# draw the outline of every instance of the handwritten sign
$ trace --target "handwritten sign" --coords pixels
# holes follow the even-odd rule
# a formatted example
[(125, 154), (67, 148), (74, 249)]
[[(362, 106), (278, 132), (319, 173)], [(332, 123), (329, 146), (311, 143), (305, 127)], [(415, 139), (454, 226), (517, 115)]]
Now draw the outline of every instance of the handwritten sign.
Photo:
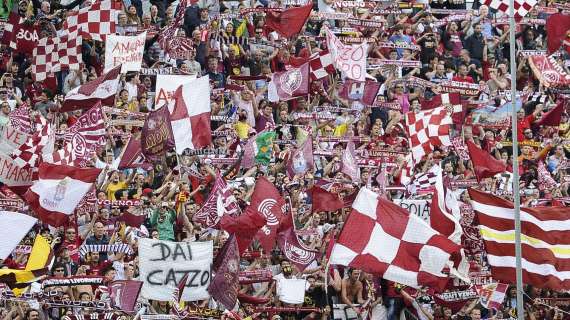
[(105, 72), (107, 72), (117, 65), (122, 65), (121, 72), (124, 73), (128, 71), (139, 71), (141, 68), (142, 61), (146, 36), (146, 32), (144, 32), (136, 36), (128, 36), (108, 35), (106, 39), (105, 62)]
[(213, 242), (173, 242), (142, 238), (139, 242), (140, 272), (140, 277), (144, 282), (141, 293), (144, 298), (161, 301), (169, 301), (173, 291), (184, 276), (188, 273), (188, 279), (182, 297), (182, 301), (194, 301), (206, 299), (210, 296), (207, 291), (211, 278), (211, 265), (213, 258)]
[(155, 108), (160, 108), (165, 104), (169, 105), (168, 106), (171, 113), (174, 107), (174, 102), (173, 97), (175, 92), (178, 87), (182, 85), (190, 82), (194, 79), (196, 79), (196, 75), (160, 75), (160, 74), (155, 77), (157, 78), (156, 83)]
[(336, 68), (342, 71), (348, 78), (360, 81), (365, 81), (366, 71), (366, 61), (368, 48), (368, 44), (366, 42), (358, 45), (345, 45), (328, 29), (326, 29), (327, 48), (328, 47), (334, 62)]

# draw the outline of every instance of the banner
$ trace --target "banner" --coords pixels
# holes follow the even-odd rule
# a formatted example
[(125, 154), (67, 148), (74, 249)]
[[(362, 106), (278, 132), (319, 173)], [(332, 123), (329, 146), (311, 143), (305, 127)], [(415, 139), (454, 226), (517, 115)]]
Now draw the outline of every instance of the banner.
[(394, 199), (394, 203), (405, 209), (410, 213), (415, 215), (421, 218), (429, 224), (430, 222), (430, 203), (426, 200), (399, 199)]
[(146, 37), (146, 32), (144, 32), (136, 36), (131, 36), (107, 35), (106, 39), (105, 62), (105, 73), (117, 66), (122, 65), (121, 72), (124, 73), (128, 71), (139, 71), (141, 67)]
[(142, 129), (141, 140), (141, 146), (142, 154), (150, 161), (159, 161), (163, 158), (167, 151), (175, 146), (171, 123), (170, 120), (170, 114), (166, 106), (162, 106), (158, 110), (150, 112)]
[(16, 165), (11, 157), (7, 155), (0, 153), (0, 181), (10, 187), (24, 187), (32, 185), (32, 168), (30, 167), (24, 169)]
[(18, 130), (8, 125), (0, 126), (0, 154), (8, 156), (12, 153), (13, 150), (19, 147), (26, 142), (29, 137), (29, 135)]
[(169, 110), (173, 110), (174, 106), (174, 99), (173, 97), (175, 92), (178, 88), (180, 86), (188, 83), (195, 79), (196, 79), (196, 75), (164, 75), (160, 74), (156, 76), (157, 81), (156, 79), (155, 109), (161, 107), (165, 104), (169, 105)]
[(535, 76), (539, 80), (541, 84), (548, 88), (553, 87), (566, 87), (570, 85), (570, 76), (556, 61), (553, 57), (541, 56), (531, 56), (527, 59)]
[(139, 241), (140, 279), (144, 282), (141, 293), (143, 298), (161, 301), (170, 301), (173, 291), (184, 276), (188, 273), (188, 279), (181, 300), (186, 301), (195, 301), (205, 299), (209, 297), (207, 290), (211, 276), (210, 269), (213, 259), (213, 242), (173, 242), (142, 238)]
[[(332, 56), (336, 68), (343, 72), (350, 79), (361, 81), (365, 81), (366, 75), (366, 62), (368, 46), (367, 42), (359, 45), (344, 45), (329, 29), (325, 29), (326, 34), (327, 46)], [(358, 3), (357, 1), (352, 3)]]
[[(22, 52), (31, 55), (34, 49), (37, 45), (39, 41), (40, 28), (40, 24), (20, 23), (18, 32), (15, 37), (16, 45), (18, 52)], [(22, 18), (20, 21), (21, 22), (25, 21)]]

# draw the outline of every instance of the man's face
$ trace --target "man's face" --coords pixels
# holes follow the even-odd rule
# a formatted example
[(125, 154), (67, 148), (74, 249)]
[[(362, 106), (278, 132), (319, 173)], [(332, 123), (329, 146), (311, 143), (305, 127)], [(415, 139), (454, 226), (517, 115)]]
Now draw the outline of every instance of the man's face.
[(482, 29), (481, 25), (477, 25), (474, 29), (474, 32), (477, 34), (481, 34), (482, 30)]
[(436, 68), (436, 71), (438, 75), (443, 75), (445, 73), (445, 69), (444, 65), (438, 64)]
[(264, 112), (264, 116), (269, 117), (271, 116), (272, 112), (272, 107), (270, 105), (266, 105), (268, 106), (265, 106), (263, 110)]
[(99, 237), (103, 236), (103, 235), (105, 231), (103, 223), (97, 222), (94, 227), (95, 230), (94, 231), (95, 236)]
[(481, 318), (481, 311), (478, 309), (473, 309), (470, 314), (472, 320), (480, 320)]
[(71, 228), (68, 228), (65, 232), (65, 236), (68, 241), (74, 241), (76, 236), (76, 233), (75, 229)]
[(38, 320), (40, 319), (39, 314), (37, 311), (32, 311), (31, 313), (30, 311), (29, 318), (31, 320)]
[(361, 274), (360, 270), (354, 270), (351, 275), (351, 279), (354, 281), (358, 280), (360, 278), (360, 274)]
[(459, 74), (462, 76), (466, 76), (467, 74), (467, 67), (463, 65), (459, 67)]
[(210, 71), (215, 72), (217, 68), (217, 64), (218, 64), (216, 59), (211, 59), (209, 60), (208, 61), (208, 68)]

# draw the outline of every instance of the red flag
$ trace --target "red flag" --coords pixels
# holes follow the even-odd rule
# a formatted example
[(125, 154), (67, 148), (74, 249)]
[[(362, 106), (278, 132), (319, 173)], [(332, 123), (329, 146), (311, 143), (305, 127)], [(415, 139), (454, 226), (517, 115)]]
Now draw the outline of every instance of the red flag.
[(309, 74), (309, 63), (305, 63), (300, 68), (292, 68), (288, 71), (273, 73), (268, 89), (269, 100), (272, 102), (289, 100), (295, 97), (307, 95), (309, 92), (309, 81), (310, 83)]
[(117, 281), (112, 281), (108, 287), (111, 302), (111, 306), (119, 309), (128, 313), (133, 313), (135, 310), (135, 305), (137, 301), (143, 282), (134, 280), (115, 280)]
[(553, 53), (559, 49), (563, 42), (566, 37), (567, 32), (570, 28), (570, 16), (565, 14), (559, 13), (548, 16), (546, 23), (546, 29), (548, 36), (547, 41), (548, 53), (549, 55)]
[(266, 224), (266, 218), (252, 210), (246, 210), (242, 215), (237, 217), (233, 217), (228, 215), (223, 216), (219, 224), (221, 229), (231, 233), (235, 234), (238, 244), (240, 254), (246, 251), (258, 230)]
[(547, 126), (559, 126), (563, 112), (564, 112), (565, 101), (559, 101), (555, 107), (546, 113), (542, 115), (542, 117), (537, 121), (537, 125), (540, 126), (540, 125)]
[(277, 12), (268, 11), (266, 14), (266, 26), (270, 29), (274, 30), (283, 37), (289, 38), (299, 33), (304, 25), (312, 10), (312, 2), (304, 6), (287, 9), (277, 13)]
[(423, 99), (421, 102), (421, 110), (427, 110), (435, 108), (440, 106), (444, 104), (453, 104), (451, 105), (461, 104), (461, 97), (459, 93), (446, 93), (434, 96), (432, 99), (428, 100)]
[(239, 254), (238, 245), (235, 236), (231, 235), (229, 239), (224, 244), (221, 250), (218, 254), (214, 262), (213, 269), (215, 274), (208, 288), (208, 291), (213, 298), (227, 309), (231, 310), (235, 307), (239, 290)]
[(344, 82), (339, 91), (339, 96), (344, 99), (356, 101), (357, 100), (366, 105), (373, 105), (381, 85), (379, 82), (369, 81), (363, 82), (351, 80), (348, 80)]
[(301, 242), (299, 240), (295, 232), (294, 223), (292, 213), (284, 218), (283, 227), (279, 229), (278, 238), (278, 244), (280, 249), (288, 260), (293, 264), (296, 265), (300, 272), (302, 271), (317, 258), (318, 252), (308, 248)]
[(299, 174), (303, 174), (310, 170), (314, 167), (313, 152), (312, 142), (312, 138), (308, 137), (306, 141), (298, 148), (292, 153), (288, 160), (287, 167), (287, 174), (291, 180), (295, 175)]
[(38, 216), (43, 221), (53, 226), (61, 226), (68, 222), (68, 217), (72, 215), (75, 209), (81, 200), (90, 189), (101, 171), (101, 169), (80, 169), (76, 167), (49, 164), (44, 162), (39, 167), (39, 179), (32, 186), (25, 195), (26, 200), (32, 209)]
[(479, 148), (472, 142), (468, 140), (467, 143), (468, 150), (474, 167), (476, 177), (478, 181), (480, 181), (485, 178), (492, 177), (496, 174), (506, 171), (506, 165), (500, 161), (495, 158), (485, 151)]
[(463, 232), (458, 218), (448, 211), (445, 202), (445, 193), (443, 183), (442, 170), (439, 165), (435, 165), (430, 171), (434, 172), (436, 176), (435, 181), (435, 191), (432, 198), (430, 206), (430, 224), (432, 228), (443, 235), (448, 237), (449, 239), (458, 244), (460, 243)]
[(158, 109), (159, 110), (151, 111), (148, 115), (143, 126), (141, 136), (141, 148), (144, 156), (151, 161), (160, 161), (164, 156), (168, 150), (175, 146), (174, 140), (168, 107), (165, 105)]
[(122, 154), (120, 162), (118, 166), (119, 169), (132, 168), (139, 168), (137, 167), (146, 168), (151, 168), (153, 165), (146, 161), (146, 160), (142, 154), (141, 145), (141, 140), (133, 137), (131, 137), (127, 145)]
[(75, 110), (80, 110), (88, 108), (92, 106), (99, 101), (104, 105), (108, 106), (113, 105), (115, 96), (118, 90), (121, 66), (119, 65), (103, 75), (87, 83), (73, 89), (66, 94), (62, 107), (60, 111), (65, 112)]
[(256, 237), (260, 242), (265, 252), (270, 252), (274, 246), (280, 221), (283, 216), (283, 209), (286, 204), (279, 192), (271, 182), (264, 177), (260, 177), (256, 182), (255, 189), (252, 196), (250, 204), (246, 211), (252, 210), (258, 215), (263, 216), (266, 221), (266, 225), (257, 233)]
[(312, 212), (327, 211), (335, 211), (344, 208), (344, 202), (339, 198), (338, 193), (330, 192), (333, 183), (327, 183), (320, 186), (319, 185), (315, 185), (310, 189), (309, 193), (311, 194), (312, 202)]

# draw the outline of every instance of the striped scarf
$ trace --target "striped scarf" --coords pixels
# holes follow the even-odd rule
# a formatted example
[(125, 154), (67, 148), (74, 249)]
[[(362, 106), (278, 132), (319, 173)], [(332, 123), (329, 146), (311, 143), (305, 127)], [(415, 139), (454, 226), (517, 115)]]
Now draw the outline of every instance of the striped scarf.
[(119, 318), (121, 316), (113, 313), (104, 313), (100, 314), (96, 313), (94, 313), (88, 316), (78, 315), (65, 316), (61, 319), (64, 320), (114, 320)]
[(133, 250), (128, 244), (124, 244), (120, 243), (119, 244), (97, 245), (89, 245), (85, 244), (80, 247), (79, 250), (80, 255), (83, 257), (89, 252), (113, 252), (124, 253), (128, 255), (134, 254)]

